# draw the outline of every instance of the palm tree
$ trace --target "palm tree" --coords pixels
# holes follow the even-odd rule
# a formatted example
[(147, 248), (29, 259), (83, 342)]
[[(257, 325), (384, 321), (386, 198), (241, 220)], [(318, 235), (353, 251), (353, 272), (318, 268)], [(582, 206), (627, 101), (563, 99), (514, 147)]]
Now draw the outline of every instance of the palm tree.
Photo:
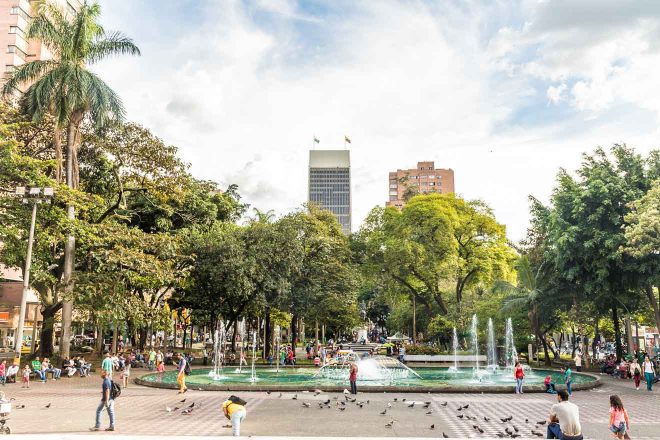
[[(53, 54), (53, 59), (32, 61), (17, 68), (8, 79), (3, 88), (3, 95), (10, 96), (21, 94), (19, 102), (22, 110), (37, 123), (49, 114), (55, 118), (56, 126), (53, 143), (58, 161), (56, 177), (61, 180), (62, 173), (60, 131), (66, 129), (66, 185), (71, 188), (78, 187), (78, 171), (77, 150), (80, 143), (80, 125), (86, 117), (96, 129), (123, 117), (124, 109), (120, 98), (99, 76), (88, 70), (89, 66), (111, 55), (120, 54), (140, 55), (139, 50), (132, 40), (117, 32), (107, 33), (99, 23), (101, 9), (98, 4), (85, 2), (77, 13), (70, 16), (52, 4), (46, 3), (41, 6), (26, 32), (27, 38), (37, 40)], [(74, 263), (75, 237), (70, 234), (65, 242), (63, 280), (66, 295), (62, 305), (62, 333), (60, 351), (62, 357), (69, 357), (70, 330), (73, 302), (70, 298), (73, 290), (72, 276)], [(74, 205), (70, 204), (67, 208), (68, 219), (75, 219)], [(20, 86), (29, 86), (22, 94)]]
[[(516, 269), (519, 281), (514, 285), (506, 281), (499, 281), (495, 283), (494, 290), (509, 294), (504, 301), (504, 310), (522, 309), (526, 311), (530, 327), (536, 338), (543, 345), (546, 365), (550, 363), (547, 342), (545, 336), (548, 330), (542, 328), (543, 318), (552, 318), (541, 311), (547, 298), (550, 287), (549, 280), (549, 272), (543, 263), (535, 270), (527, 255), (522, 255), (516, 263)], [(551, 328), (555, 321), (551, 319), (548, 328)]]

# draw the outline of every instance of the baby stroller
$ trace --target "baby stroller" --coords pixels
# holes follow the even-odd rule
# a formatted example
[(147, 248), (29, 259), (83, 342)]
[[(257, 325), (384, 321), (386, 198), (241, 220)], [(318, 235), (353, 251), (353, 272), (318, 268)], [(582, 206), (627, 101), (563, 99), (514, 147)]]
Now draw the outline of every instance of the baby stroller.
[(8, 417), (11, 412), (11, 403), (5, 400), (3, 395), (0, 399), (0, 435), (4, 434), (7, 435), (11, 434), (11, 430), (7, 423)]

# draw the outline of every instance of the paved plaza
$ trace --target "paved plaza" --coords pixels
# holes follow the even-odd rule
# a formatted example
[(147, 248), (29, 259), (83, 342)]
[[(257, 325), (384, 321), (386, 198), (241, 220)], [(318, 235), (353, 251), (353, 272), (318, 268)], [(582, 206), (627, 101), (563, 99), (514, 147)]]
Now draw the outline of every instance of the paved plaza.
[[(544, 427), (536, 427), (535, 422), (545, 420), (549, 409), (556, 399), (551, 395), (531, 393), (518, 396), (511, 394), (428, 394), (360, 393), (357, 402), (364, 402), (360, 408), (356, 403), (346, 402), (342, 394), (334, 393), (315, 395), (309, 392), (293, 393), (238, 392), (248, 403), (248, 417), (243, 425), (242, 434), (246, 436), (411, 437), (442, 437), (442, 432), (453, 438), (497, 438), (498, 433), (517, 428), (521, 438), (540, 438), (533, 435), (532, 430), (545, 433)], [(221, 426), (226, 422), (219, 408), (227, 393), (191, 390), (181, 397), (174, 391), (132, 385), (123, 391), (115, 406), (117, 419), (115, 435), (196, 436), (229, 436), (230, 430)], [(30, 389), (21, 389), (20, 385), (10, 384), (2, 387), (8, 397), (13, 399), (14, 409), (9, 424), (15, 434), (38, 434), (53, 433), (63, 435), (87, 434), (94, 421), (94, 412), (100, 396), (100, 380), (98, 374), (87, 378), (63, 379), (57, 382), (33, 383)], [(631, 382), (603, 377), (603, 386), (590, 391), (576, 392), (571, 400), (579, 405), (584, 434), (590, 439), (611, 438), (607, 430), (608, 414), (608, 396), (615, 393), (620, 395), (631, 416), (631, 436), (636, 439), (660, 439), (660, 391), (633, 390)], [(193, 412), (185, 416), (180, 411), (194, 402)], [(331, 408), (319, 408), (319, 402), (331, 400)], [(498, 419), (511, 416), (514, 420), (504, 424)], [(470, 407), (458, 413), (457, 408), (466, 405)], [(179, 409), (168, 413), (166, 407)], [(107, 413), (103, 423), (107, 426)], [(425, 409), (424, 402), (431, 402)]]

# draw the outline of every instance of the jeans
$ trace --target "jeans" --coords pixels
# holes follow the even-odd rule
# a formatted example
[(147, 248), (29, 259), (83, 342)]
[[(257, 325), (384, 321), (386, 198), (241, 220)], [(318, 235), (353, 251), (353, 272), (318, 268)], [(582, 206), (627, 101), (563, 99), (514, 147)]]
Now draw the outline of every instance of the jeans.
[(108, 399), (107, 404), (102, 399), (97, 408), (96, 412), (96, 416), (95, 427), (100, 429), (101, 423), (101, 414), (104, 408), (106, 408), (109, 416), (110, 422), (110, 427), (114, 427), (115, 423), (114, 408), (114, 399)]
[(570, 380), (566, 382), (566, 386), (568, 394), (571, 395), (572, 395), (572, 380), (571, 382)]
[(55, 368), (56, 367), (52, 367), (46, 370), (45, 369), (45, 373), (52, 373), (53, 380), (54, 379), (59, 379), (61, 374), (61, 369)]
[(516, 393), (521, 394), (523, 393), (522, 389), (523, 379), (521, 378), (516, 378)]
[(548, 425), (546, 439), (573, 440), (581, 440), (584, 438), (581, 434), (577, 436), (572, 436), (564, 435), (561, 430), (559, 423), (551, 423)]
[(652, 391), (652, 386), (654, 378), (654, 377), (653, 373), (647, 372), (645, 374), (645, 378), (647, 386), (647, 390), (650, 391)]
[(356, 381), (350, 381), (351, 394), (357, 394), (357, 388)]
[(35, 370), (35, 374), (36, 373), (38, 377), (39, 375), (40, 380), (45, 381), (46, 381), (46, 373), (43, 371), (39, 370)]
[(236, 410), (231, 414), (230, 418), (232, 426), (232, 436), (240, 436), (240, 427), (241, 423), (246, 417), (246, 410)]
[(556, 390), (554, 384), (552, 383), (546, 385), (546, 391), (547, 393), (556, 394)]
[(148, 365), (148, 369), (151, 371), (153, 371), (154, 367), (154, 361), (150, 360), (149, 359)]

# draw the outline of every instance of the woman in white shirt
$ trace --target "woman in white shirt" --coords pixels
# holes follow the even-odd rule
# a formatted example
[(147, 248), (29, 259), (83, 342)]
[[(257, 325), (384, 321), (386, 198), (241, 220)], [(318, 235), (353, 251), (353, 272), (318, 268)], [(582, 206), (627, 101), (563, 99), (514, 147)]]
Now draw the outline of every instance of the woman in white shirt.
[(652, 387), (655, 376), (655, 368), (648, 355), (646, 355), (642, 367), (647, 385), (647, 390), (652, 392)]

